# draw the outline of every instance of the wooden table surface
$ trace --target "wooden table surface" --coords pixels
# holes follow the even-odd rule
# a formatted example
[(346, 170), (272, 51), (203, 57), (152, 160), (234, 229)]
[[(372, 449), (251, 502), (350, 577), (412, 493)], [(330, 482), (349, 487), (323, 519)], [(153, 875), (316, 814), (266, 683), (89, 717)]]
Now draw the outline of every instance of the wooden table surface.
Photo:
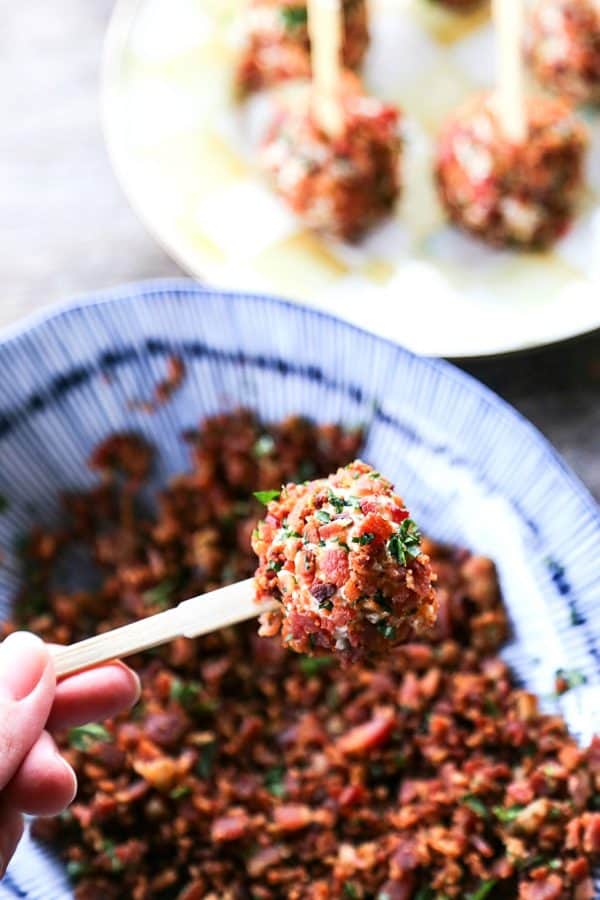
[[(99, 71), (102, 42), (112, 5), (108, 0), (30, 0), (24, 4), (0, 0), (2, 24), (0, 43), (0, 100), (4, 114), (0, 143), (1, 223), (0, 280), (3, 293), (0, 305), (0, 327), (44, 305), (79, 293), (137, 279), (178, 275), (182, 273), (148, 235), (129, 208), (111, 171), (101, 133), (99, 114)], [(467, 363), (464, 368), (485, 382), (532, 420), (549, 438), (594, 494), (600, 500), (600, 331), (579, 341), (523, 355)]]

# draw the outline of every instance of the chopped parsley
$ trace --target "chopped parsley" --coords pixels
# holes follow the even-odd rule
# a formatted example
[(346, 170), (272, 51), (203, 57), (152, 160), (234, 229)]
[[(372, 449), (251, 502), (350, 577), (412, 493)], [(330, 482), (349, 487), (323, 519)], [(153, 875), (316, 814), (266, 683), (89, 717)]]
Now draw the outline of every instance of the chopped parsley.
[(376, 625), (378, 630), (386, 640), (391, 640), (395, 639), (396, 635), (396, 631), (395, 627), (390, 624), (386, 622), (381, 622)]
[(359, 896), (360, 896), (356, 887), (351, 881), (345, 881), (344, 884), (344, 896), (353, 900), (358, 900)]
[(196, 765), (196, 773), (201, 777), (207, 779), (211, 776), (216, 759), (218, 749), (216, 741), (212, 741), (203, 745), (201, 750), (199, 759)]
[(525, 807), (522, 805), (515, 805), (508, 808), (497, 806), (493, 807), (493, 813), (500, 822), (505, 823), (510, 823), (514, 821), (523, 810)]
[(200, 684), (194, 681), (183, 681), (179, 679), (174, 679), (171, 684), (170, 691), (170, 698), (185, 708), (189, 709), (195, 706), (200, 692)]
[(272, 560), (267, 564), (267, 569), (276, 572), (280, 572), (283, 567), (283, 562), (276, 560)]
[(265, 774), (264, 779), (265, 786), (272, 795), (279, 798), (283, 798), (286, 792), (284, 783), (285, 771), (285, 767), (281, 766), (275, 766), (267, 771)]
[(401, 523), (400, 527), (390, 538), (387, 545), (388, 551), (392, 557), (401, 565), (406, 565), (408, 556), (417, 557), (420, 553), (420, 547), (421, 535), (417, 525), (412, 519), (408, 518)]
[(177, 584), (175, 578), (166, 578), (156, 586), (146, 591), (142, 594), (142, 598), (145, 605), (166, 608), (172, 599), (172, 594)]
[(487, 697), (484, 700), (483, 707), (486, 714), (492, 717), (497, 717), (500, 713), (500, 709), (496, 703), (492, 700)]
[(280, 14), (283, 20), (286, 30), (294, 30), (303, 26), (307, 23), (307, 6), (287, 6), (280, 9)]
[(86, 725), (81, 726), (70, 729), (68, 733), (68, 740), (71, 747), (78, 750), (87, 751), (93, 743), (102, 742), (106, 743), (112, 741), (113, 737), (109, 731), (103, 726), (98, 724), (91, 723)]
[(465, 795), (462, 799), (462, 803), (470, 808), (478, 816), (483, 819), (487, 819), (489, 816), (487, 808), (481, 800), (474, 795)]
[(563, 692), (573, 689), (583, 684), (587, 683), (587, 676), (579, 670), (575, 669), (561, 669), (556, 670), (556, 678), (565, 682), (567, 686)]
[(346, 504), (344, 500), (340, 497), (335, 494), (330, 488), (328, 491), (328, 499), (330, 503), (334, 508), (337, 513), (342, 513)]
[(481, 883), (479, 887), (474, 891), (467, 894), (467, 900), (484, 900), (490, 893), (497, 883), (497, 879), (490, 879)]
[(263, 504), (266, 505), (270, 502), (280, 498), (281, 490), (264, 490), (260, 491), (253, 492), (253, 496)]
[(320, 522), (325, 524), (331, 522), (331, 516), (327, 511), (319, 509), (315, 514), (316, 519)]
[(191, 788), (186, 785), (179, 785), (169, 792), (169, 796), (171, 799), (176, 800), (181, 799), (187, 796), (191, 793)]
[(275, 441), (269, 434), (263, 434), (256, 441), (253, 448), (253, 455), (257, 458), (261, 458), (271, 453), (275, 447)]
[(308, 656), (300, 659), (299, 666), (302, 672), (306, 675), (310, 676), (318, 674), (323, 670), (328, 669), (334, 662), (333, 658), (329, 656), (309, 657)]
[(329, 599), (325, 598), (318, 601), (318, 605), (319, 609), (324, 609), (329, 611), (333, 609), (333, 602)]
[(375, 534), (370, 532), (366, 532), (361, 535), (357, 537), (352, 538), (352, 541), (359, 544), (361, 546), (367, 545), (371, 543), (371, 542), (375, 540)]
[(85, 862), (78, 860), (70, 860), (67, 864), (66, 868), (68, 876), (73, 880), (77, 880), (85, 875), (89, 872), (89, 866)]
[(106, 855), (111, 861), (111, 868), (113, 872), (121, 872), (124, 867), (123, 863), (116, 853), (115, 843), (111, 840), (106, 839), (103, 844), (103, 850)]
[(351, 551), (347, 543), (341, 539), (338, 539), (337, 544), (343, 549), (347, 552)]

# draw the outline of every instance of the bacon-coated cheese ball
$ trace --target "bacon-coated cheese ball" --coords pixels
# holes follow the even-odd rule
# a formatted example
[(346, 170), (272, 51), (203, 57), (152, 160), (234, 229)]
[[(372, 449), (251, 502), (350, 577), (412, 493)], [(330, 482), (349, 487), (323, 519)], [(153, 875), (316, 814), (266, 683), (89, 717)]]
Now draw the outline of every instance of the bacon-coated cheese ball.
[(567, 230), (583, 180), (583, 164), (587, 140), (585, 128), (572, 113), (570, 106), (561, 100), (542, 97), (529, 98), (527, 105), (528, 136), (524, 142), (516, 144), (505, 137), (500, 126), (492, 96), (482, 95), (468, 102), (451, 117), (442, 130), (437, 150), (436, 175), (440, 197), (452, 222), (492, 245), (533, 249), (546, 247)]
[(537, 0), (531, 11), (526, 46), (528, 59), (532, 69), (541, 84), (577, 102), (600, 103), (600, 0)]
[(356, 240), (370, 227), (392, 212), (400, 191), (400, 170), (401, 142), (399, 134), (399, 113), (396, 108), (364, 93), (354, 85), (357, 80), (351, 77), (345, 84), (342, 101), (345, 127), (339, 137), (331, 138), (320, 129), (308, 104), (279, 111), (268, 133), (261, 151), (261, 165), (275, 190), (309, 228), (347, 240)]
[(252, 546), (260, 560), (255, 579), (257, 602), (277, 600), (279, 609), (262, 615), (260, 635), (271, 636), (280, 632), (285, 645), (301, 653), (337, 652), (345, 662), (383, 652), (412, 636), (426, 632), (435, 624), (437, 605), (429, 559), (421, 550), (419, 530), (390, 482), (362, 461), (355, 461), (328, 478), (285, 486), (278, 498), (269, 502), (267, 514), (253, 535)]
[[(310, 77), (311, 72), (307, 4), (301, 0), (250, 0), (245, 15), (244, 28), (245, 32), (244, 49), (237, 73), (238, 90), (242, 95), (290, 79)], [(343, 34), (342, 55), (344, 64), (351, 69), (359, 68), (369, 42), (367, 5), (365, 0), (343, 0), (342, 5), (344, 30)]]

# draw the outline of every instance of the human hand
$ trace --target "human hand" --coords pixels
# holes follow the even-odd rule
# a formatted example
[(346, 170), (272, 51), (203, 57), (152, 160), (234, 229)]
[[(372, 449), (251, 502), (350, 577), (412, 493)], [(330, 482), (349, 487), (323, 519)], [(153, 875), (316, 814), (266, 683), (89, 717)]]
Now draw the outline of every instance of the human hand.
[(139, 697), (139, 682), (136, 674), (120, 663), (112, 663), (70, 677), (57, 684), (49, 648), (32, 634), (20, 632), (10, 635), (0, 646), (0, 877), (1, 879), (23, 833), (23, 814), (50, 816), (58, 813), (71, 803), (75, 796), (77, 785), (75, 773), (60, 754), (49, 732), (107, 718), (132, 706)]

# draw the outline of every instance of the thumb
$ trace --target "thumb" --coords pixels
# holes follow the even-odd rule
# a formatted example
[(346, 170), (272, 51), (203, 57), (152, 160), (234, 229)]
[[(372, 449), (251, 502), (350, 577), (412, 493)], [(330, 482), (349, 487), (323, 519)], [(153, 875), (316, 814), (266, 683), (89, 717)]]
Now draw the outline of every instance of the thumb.
[(53, 702), (56, 684), (54, 669), (49, 652), (44, 643), (30, 633), (14, 633), (0, 644), (0, 791), (7, 785), (44, 729)]

